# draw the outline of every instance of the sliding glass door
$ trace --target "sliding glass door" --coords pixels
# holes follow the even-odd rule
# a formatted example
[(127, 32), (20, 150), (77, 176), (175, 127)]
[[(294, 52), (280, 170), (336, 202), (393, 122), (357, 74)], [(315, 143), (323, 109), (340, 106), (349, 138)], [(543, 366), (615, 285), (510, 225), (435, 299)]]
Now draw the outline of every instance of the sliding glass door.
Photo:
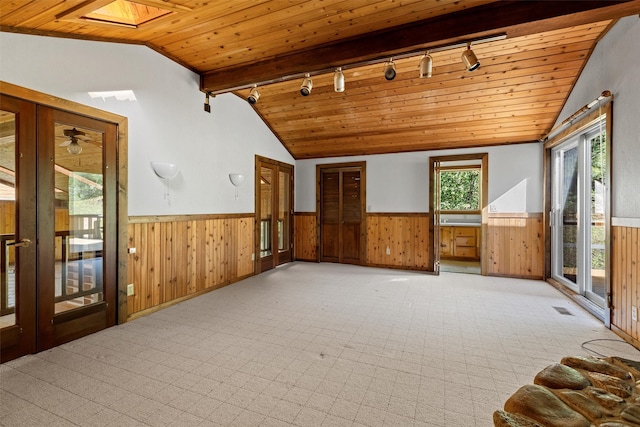
[(605, 228), (607, 183), (606, 162), (607, 157), (604, 124), (600, 122), (552, 149), (552, 277), (575, 292), (586, 297), (604, 309), (607, 290), (605, 277), (606, 271), (606, 226)]

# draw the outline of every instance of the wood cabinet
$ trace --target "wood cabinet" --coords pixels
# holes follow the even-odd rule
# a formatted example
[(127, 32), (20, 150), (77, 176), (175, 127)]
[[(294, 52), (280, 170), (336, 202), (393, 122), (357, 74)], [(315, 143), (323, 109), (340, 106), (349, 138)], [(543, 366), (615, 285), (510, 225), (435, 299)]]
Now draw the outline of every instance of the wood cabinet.
[(480, 259), (480, 251), (479, 249), (481, 228), (470, 226), (440, 226), (440, 258)]

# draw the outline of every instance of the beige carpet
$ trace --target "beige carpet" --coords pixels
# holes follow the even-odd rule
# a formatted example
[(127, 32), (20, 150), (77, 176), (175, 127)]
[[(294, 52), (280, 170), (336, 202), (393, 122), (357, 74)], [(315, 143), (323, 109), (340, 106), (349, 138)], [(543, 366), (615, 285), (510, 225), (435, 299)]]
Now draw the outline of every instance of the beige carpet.
[[(592, 341), (588, 348), (637, 360), (640, 354), (604, 328), (602, 324), (544, 282), (444, 273), (437, 277), (419, 273), (329, 264), (293, 263), (150, 315), (48, 351), (0, 366), (0, 423), (4, 426), (144, 426), (475, 426), (490, 426), (492, 413), (523, 384), (530, 383), (537, 372), (567, 355), (590, 355), (580, 344), (597, 338), (617, 341)], [(571, 314), (562, 314), (553, 307), (564, 307)]]

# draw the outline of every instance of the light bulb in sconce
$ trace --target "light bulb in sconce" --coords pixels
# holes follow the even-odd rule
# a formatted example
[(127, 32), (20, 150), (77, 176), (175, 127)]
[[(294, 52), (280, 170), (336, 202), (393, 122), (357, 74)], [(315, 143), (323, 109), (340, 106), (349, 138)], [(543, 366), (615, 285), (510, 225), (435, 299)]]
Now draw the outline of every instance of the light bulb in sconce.
[(245, 179), (245, 175), (241, 174), (229, 174), (229, 178), (232, 184), (236, 187), (235, 192), (235, 197), (236, 201), (239, 198), (237, 186), (241, 186)]
[(169, 205), (171, 204), (170, 197), (168, 181), (175, 178), (179, 174), (179, 169), (177, 165), (172, 163), (167, 163), (152, 161), (150, 164), (155, 174), (164, 181), (165, 189), (164, 195), (164, 199), (168, 201)]

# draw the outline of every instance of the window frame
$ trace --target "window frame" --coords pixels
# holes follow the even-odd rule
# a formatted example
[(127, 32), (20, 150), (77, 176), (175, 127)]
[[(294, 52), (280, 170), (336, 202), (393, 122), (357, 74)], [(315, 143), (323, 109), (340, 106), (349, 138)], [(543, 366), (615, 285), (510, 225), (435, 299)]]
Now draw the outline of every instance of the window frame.
[[(477, 185), (478, 187), (478, 209), (462, 210), (449, 210), (441, 209), (442, 204), (442, 200), (440, 198), (440, 206), (438, 206), (439, 210), (441, 214), (457, 214), (478, 215), (482, 213), (481, 205), (482, 203), (482, 165), (460, 165), (458, 166), (443, 166), (439, 171), (440, 174), (444, 172), (455, 171), (470, 171), (477, 170), (479, 173), (479, 177)], [(442, 183), (442, 175), (440, 176), (439, 182)], [(440, 187), (440, 192), (442, 195), (442, 191)]]

